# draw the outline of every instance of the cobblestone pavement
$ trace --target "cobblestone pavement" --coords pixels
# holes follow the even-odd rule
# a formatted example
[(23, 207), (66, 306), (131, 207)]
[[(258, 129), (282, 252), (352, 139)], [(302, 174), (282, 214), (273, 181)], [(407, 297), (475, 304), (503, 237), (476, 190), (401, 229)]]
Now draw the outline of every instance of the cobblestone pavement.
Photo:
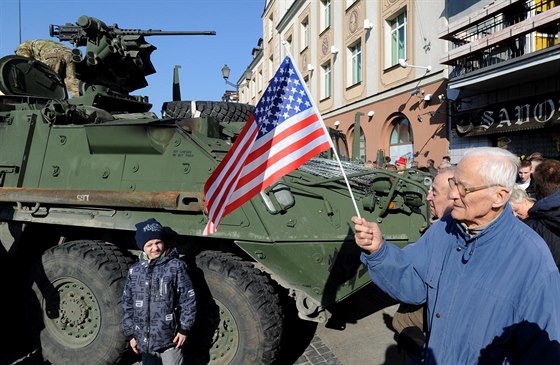
[(312, 340), (310, 344), (302, 355), (293, 365), (344, 365), (334, 354), (323, 342), (316, 334)]
[[(323, 342), (318, 336), (314, 336), (310, 344), (302, 355), (293, 365), (344, 365)], [(50, 364), (42, 360), (36, 351), (25, 356), (10, 363), (9, 365), (48, 365)], [(2, 360), (0, 356), (0, 365), (8, 365), (8, 364)], [(139, 365), (142, 363), (139, 362), (132, 365)]]

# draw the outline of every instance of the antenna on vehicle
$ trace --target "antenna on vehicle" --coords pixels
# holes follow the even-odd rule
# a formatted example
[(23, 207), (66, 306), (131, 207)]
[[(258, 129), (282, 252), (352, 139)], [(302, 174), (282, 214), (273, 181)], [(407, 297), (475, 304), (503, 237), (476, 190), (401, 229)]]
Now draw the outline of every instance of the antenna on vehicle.
[(19, 37), (19, 44), (23, 43), (22, 42), (21, 31), (21, 0), (18, 0), (18, 19)]

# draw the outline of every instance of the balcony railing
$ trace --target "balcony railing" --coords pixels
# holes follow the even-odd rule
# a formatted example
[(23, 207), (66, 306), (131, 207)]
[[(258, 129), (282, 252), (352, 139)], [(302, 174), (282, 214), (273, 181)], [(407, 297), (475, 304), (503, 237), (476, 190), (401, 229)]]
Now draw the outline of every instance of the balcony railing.
[(508, 0), (497, 3), (460, 21), (456, 24), (451, 24), (445, 34), (441, 38), (450, 41), (450, 49), (448, 53), (440, 62), (451, 66), (450, 79), (460, 76), (528, 54), (559, 44), (560, 34), (560, 1), (556, 0), (528, 1), (521, 1), (513, 2)]

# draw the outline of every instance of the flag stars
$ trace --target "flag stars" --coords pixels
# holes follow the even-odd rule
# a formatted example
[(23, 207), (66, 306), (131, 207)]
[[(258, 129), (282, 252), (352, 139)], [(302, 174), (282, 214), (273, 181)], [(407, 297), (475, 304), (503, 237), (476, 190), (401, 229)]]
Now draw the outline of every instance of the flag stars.
[(255, 109), (255, 119), (259, 126), (258, 138), (270, 132), (287, 119), (293, 118), (295, 115), (312, 106), (309, 98), (304, 88), (304, 84), (290, 62), (286, 60), (271, 81), (261, 100)]

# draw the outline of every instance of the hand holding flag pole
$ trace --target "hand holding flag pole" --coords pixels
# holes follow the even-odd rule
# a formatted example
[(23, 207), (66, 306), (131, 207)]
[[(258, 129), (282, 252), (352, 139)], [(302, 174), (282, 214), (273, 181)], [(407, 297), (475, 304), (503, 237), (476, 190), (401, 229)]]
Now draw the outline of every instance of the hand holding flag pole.
[(337, 160), (351, 195), (358, 216), (359, 212), (344, 170), (322, 119), (301, 76), (297, 70), (289, 53), (271, 80), (261, 99), (230, 150), (204, 185), (205, 200), (209, 221), (202, 234), (206, 236), (215, 232), (223, 217), (239, 207), (283, 176), (296, 169), (322, 151), (333, 148)]

